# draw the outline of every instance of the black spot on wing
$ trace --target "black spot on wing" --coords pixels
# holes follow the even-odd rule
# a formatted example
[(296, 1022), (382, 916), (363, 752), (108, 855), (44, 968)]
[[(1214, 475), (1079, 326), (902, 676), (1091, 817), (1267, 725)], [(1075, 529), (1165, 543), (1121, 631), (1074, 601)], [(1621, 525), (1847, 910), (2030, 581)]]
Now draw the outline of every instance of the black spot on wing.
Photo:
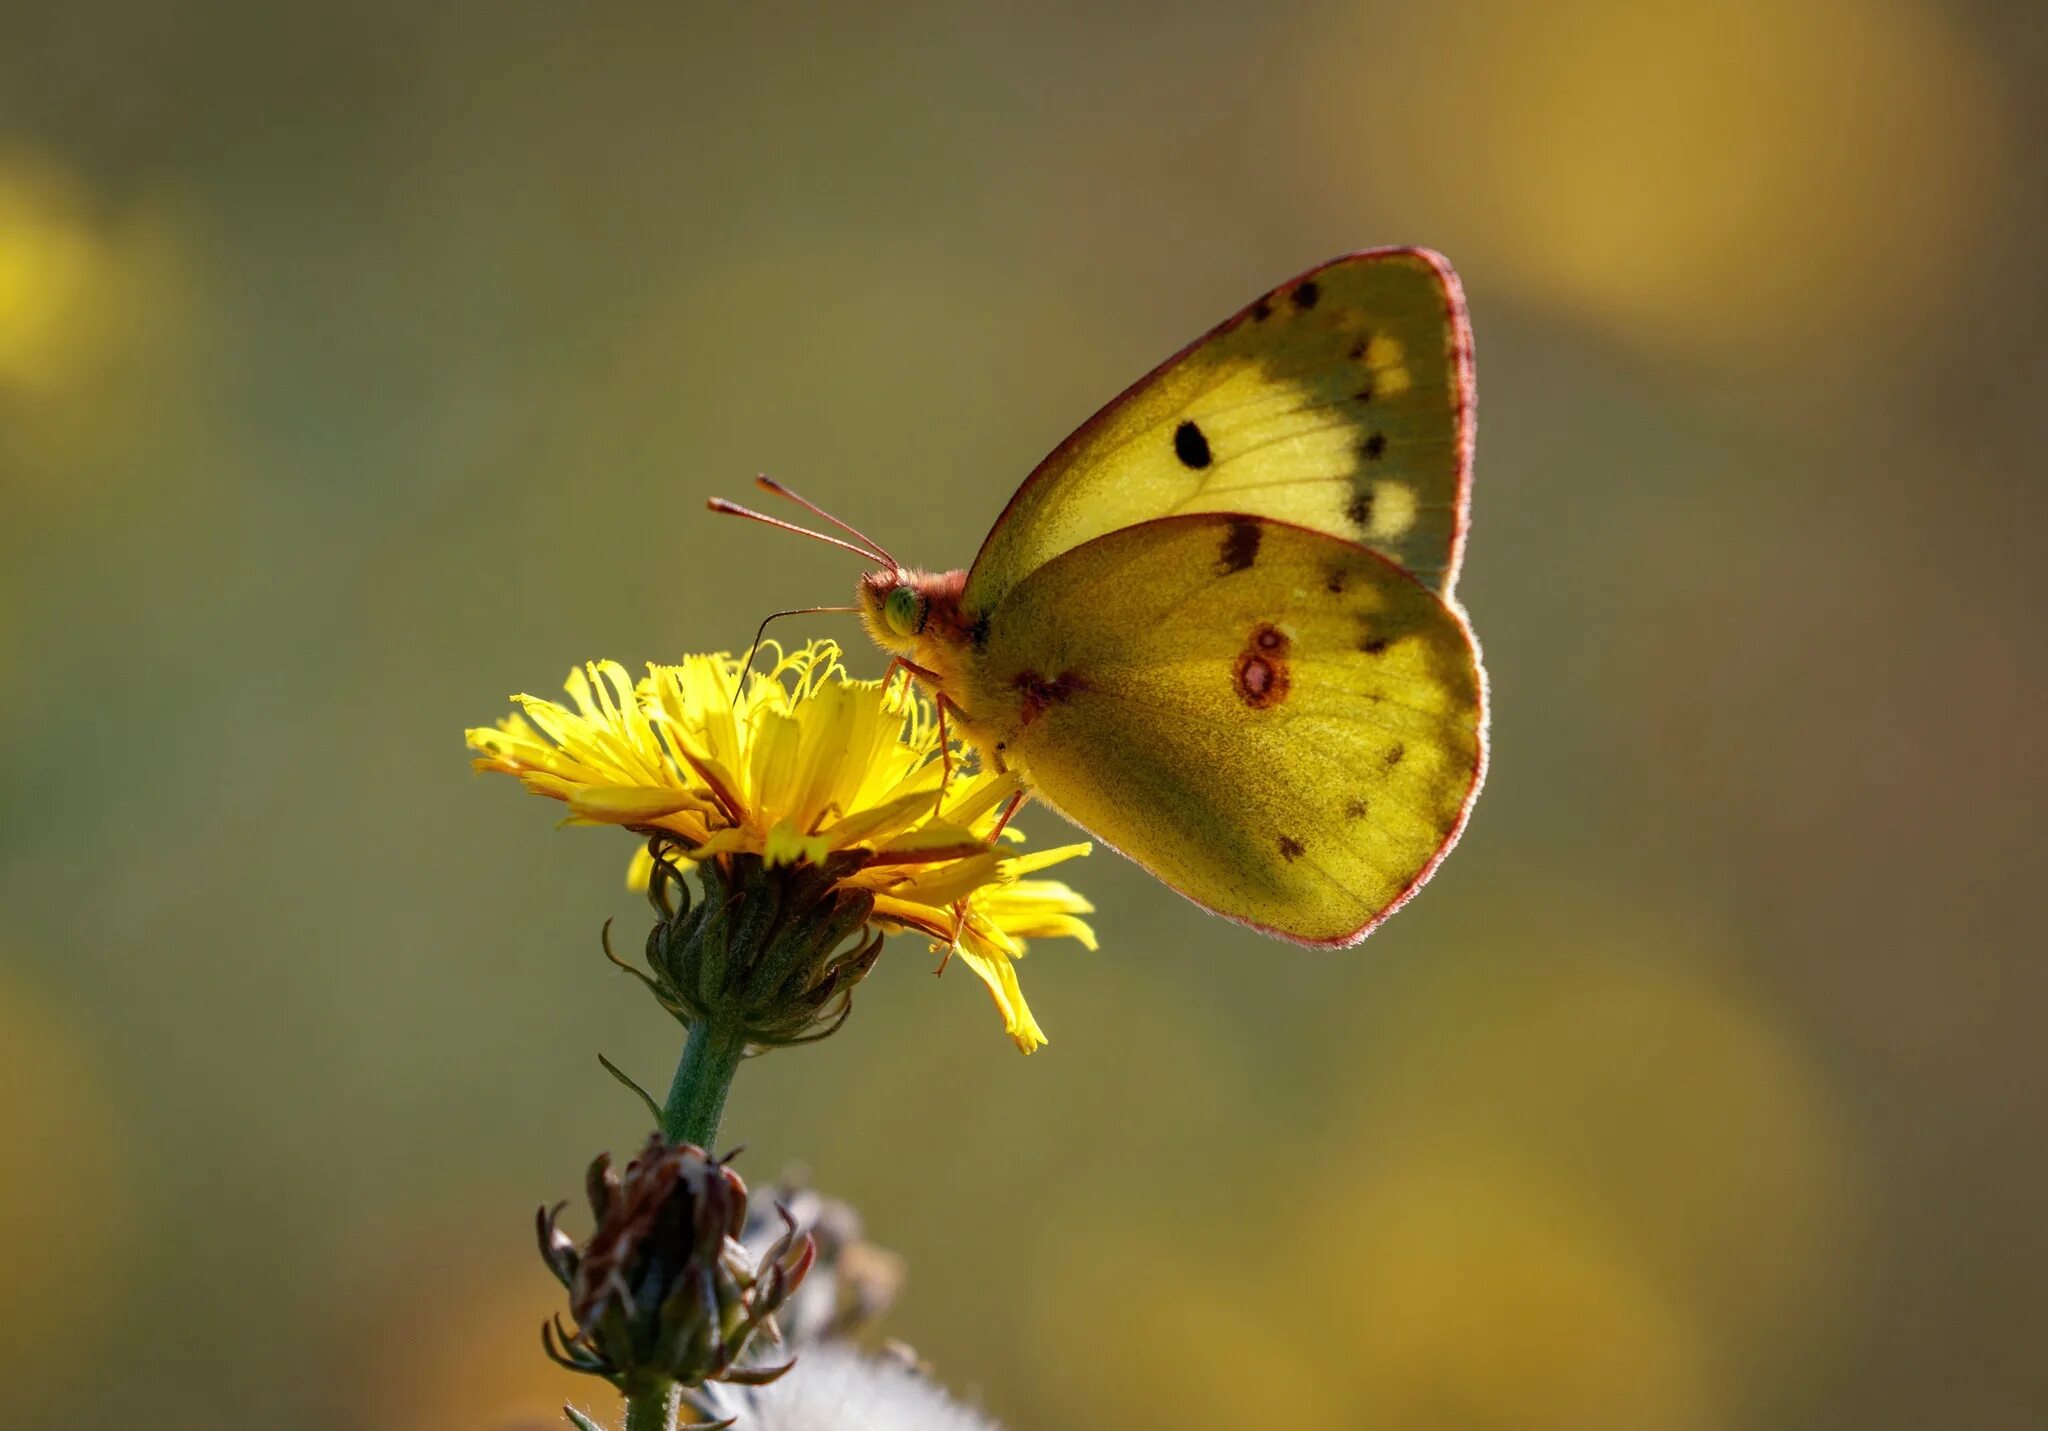
[(1174, 447), (1176, 455), (1185, 466), (1192, 469), (1204, 469), (1211, 465), (1212, 455), (1205, 435), (1197, 424), (1191, 420), (1181, 422), (1174, 432)]
[(1267, 299), (1261, 298), (1252, 305), (1249, 311), (1251, 318), (1256, 322), (1262, 322), (1271, 316), (1271, 306)]
[(1370, 530), (1372, 515), (1372, 494), (1369, 488), (1358, 492), (1346, 508), (1346, 516), (1361, 529)]
[(990, 632), (990, 615), (984, 611), (969, 626), (968, 633), (976, 651), (985, 651)]
[(1383, 763), (1387, 769), (1391, 769), (1398, 765), (1405, 756), (1405, 744), (1396, 741), (1386, 752), (1383, 757)]
[(1375, 431), (1360, 444), (1359, 450), (1362, 457), (1369, 461), (1378, 461), (1384, 456), (1388, 440), (1383, 432)]
[(1298, 285), (1291, 294), (1292, 301), (1297, 310), (1306, 311), (1313, 309), (1319, 300), (1320, 294), (1319, 285), (1312, 279)]
[(1305, 846), (1298, 840), (1286, 835), (1281, 835), (1278, 839), (1278, 847), (1283, 858), (1291, 862), (1305, 853)]
[(1233, 521), (1228, 528), (1221, 547), (1218, 569), (1218, 575), (1226, 575), (1247, 569), (1255, 563), (1262, 538), (1261, 524), (1250, 521)]
[(1361, 798), (1349, 801), (1342, 812), (1347, 820), (1354, 820), (1365, 818), (1368, 813), (1368, 802)]
[(1416, 634), (1418, 628), (1413, 620), (1398, 612), (1381, 611), (1375, 612), (1356, 611), (1352, 613), (1356, 622), (1355, 648), (1366, 654), (1377, 657)]

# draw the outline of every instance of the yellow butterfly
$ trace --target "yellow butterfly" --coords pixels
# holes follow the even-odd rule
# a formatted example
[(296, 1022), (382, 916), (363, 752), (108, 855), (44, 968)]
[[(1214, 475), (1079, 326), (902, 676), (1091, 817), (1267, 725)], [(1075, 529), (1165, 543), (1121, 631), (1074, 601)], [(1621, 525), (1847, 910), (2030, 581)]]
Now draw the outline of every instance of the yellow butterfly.
[[(1379, 249), (1340, 257), (1268, 292), (1138, 381), (1065, 440), (1022, 484), (966, 571), (909, 571), (852, 528), (819, 511), (863, 545), (825, 538), (882, 564), (860, 580), (857, 607), (874, 641), (935, 690), (939, 707), (987, 760), (1019, 774), (1025, 789), (1207, 909), (1293, 941), (1334, 947), (1359, 941), (1426, 881), (1462, 831), (1486, 767), (1486, 685), (1475, 640), (1453, 592), (1465, 537), (1473, 440), (1472, 345), (1459, 282), (1445, 259), (1423, 249)], [(791, 526), (718, 500), (715, 509)]]

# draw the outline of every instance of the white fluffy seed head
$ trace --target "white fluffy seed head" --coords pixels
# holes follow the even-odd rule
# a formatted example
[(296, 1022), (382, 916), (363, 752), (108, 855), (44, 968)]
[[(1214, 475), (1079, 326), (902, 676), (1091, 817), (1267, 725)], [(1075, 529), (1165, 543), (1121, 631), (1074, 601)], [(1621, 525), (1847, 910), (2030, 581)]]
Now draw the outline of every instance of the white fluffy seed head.
[(920, 1372), (896, 1359), (862, 1353), (844, 1344), (826, 1342), (801, 1349), (795, 1369), (767, 1387), (748, 1389), (719, 1387), (726, 1414), (740, 1413), (737, 1431), (1002, 1431), (996, 1422), (957, 1401)]

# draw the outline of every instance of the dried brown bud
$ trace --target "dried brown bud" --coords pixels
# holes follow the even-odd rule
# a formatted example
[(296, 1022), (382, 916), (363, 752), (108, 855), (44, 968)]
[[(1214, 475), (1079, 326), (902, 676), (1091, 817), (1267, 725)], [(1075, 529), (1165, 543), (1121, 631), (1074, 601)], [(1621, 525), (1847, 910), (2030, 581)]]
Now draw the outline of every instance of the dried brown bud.
[(570, 1369), (604, 1377), (629, 1396), (671, 1382), (694, 1387), (710, 1379), (762, 1384), (786, 1372), (789, 1362), (766, 1367), (741, 1362), (757, 1332), (779, 1341), (774, 1315), (797, 1289), (815, 1256), (815, 1243), (784, 1215), (784, 1233), (756, 1260), (738, 1240), (747, 1218), (747, 1190), (739, 1175), (692, 1144), (667, 1144), (657, 1133), (620, 1176), (602, 1154), (591, 1166), (586, 1185), (597, 1226), (581, 1249), (555, 1224), (561, 1206), (538, 1214), (541, 1256), (569, 1292), (572, 1327), (558, 1321), (542, 1329), (549, 1356)]

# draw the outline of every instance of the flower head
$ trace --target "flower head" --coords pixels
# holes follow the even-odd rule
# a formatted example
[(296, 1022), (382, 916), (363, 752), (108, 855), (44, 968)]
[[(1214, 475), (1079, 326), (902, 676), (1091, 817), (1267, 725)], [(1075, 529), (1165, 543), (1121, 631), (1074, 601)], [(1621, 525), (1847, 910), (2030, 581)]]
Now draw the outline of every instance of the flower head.
[[(962, 746), (942, 747), (935, 711), (907, 686), (848, 678), (834, 643), (818, 642), (777, 657), (765, 674), (722, 654), (686, 657), (679, 665), (652, 665), (637, 683), (616, 662), (591, 663), (569, 674), (569, 705), (529, 695), (514, 697), (522, 711), (468, 734), (478, 770), (513, 774), (531, 791), (564, 802), (569, 824), (624, 826), (696, 862), (757, 861), (768, 869), (803, 866), (829, 871), (833, 892), (873, 900), (865, 923), (889, 931), (917, 931), (961, 957), (987, 985), (1015, 1042), (1027, 1053), (1046, 1041), (1022, 996), (1013, 965), (1032, 937), (1066, 936), (1094, 948), (1087, 901), (1062, 883), (1020, 877), (1089, 851), (1082, 843), (1019, 856), (1017, 832), (1002, 827), (1004, 810), (1023, 788), (1013, 775), (970, 765)], [(647, 886), (654, 857), (643, 848), (628, 871), (631, 883)]]

